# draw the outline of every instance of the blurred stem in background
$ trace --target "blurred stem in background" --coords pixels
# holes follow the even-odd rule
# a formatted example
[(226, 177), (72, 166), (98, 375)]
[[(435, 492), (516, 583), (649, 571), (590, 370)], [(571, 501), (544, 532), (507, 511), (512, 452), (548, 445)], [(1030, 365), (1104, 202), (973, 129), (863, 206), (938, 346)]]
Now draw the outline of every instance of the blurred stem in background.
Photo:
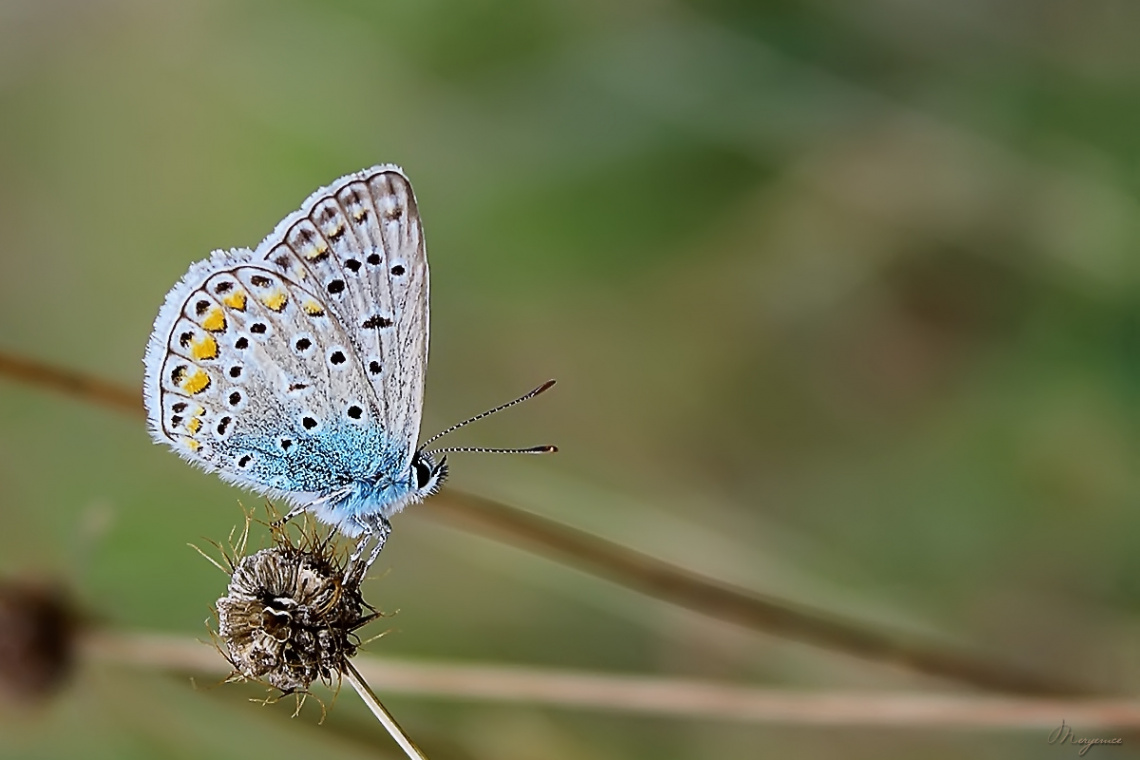
[[(1023, 671), (1001, 662), (867, 626), (830, 613), (771, 598), (711, 579), (551, 520), (477, 496), (450, 489), (428, 502), (433, 511), (461, 524), (468, 523), (488, 535), (676, 605), (775, 636), (809, 642), (826, 649), (902, 667), (920, 674), (935, 676), (994, 692), (1039, 696), (1076, 696), (1094, 693), (1089, 687)], [(142, 400), (136, 392), (75, 372), (61, 369), (33, 360), (0, 353), (0, 373), (15, 379), (63, 392), (86, 401), (143, 416)]]
[[(383, 684), (383, 692), (439, 699), (551, 705), (558, 708), (646, 714), (736, 722), (861, 726), (1054, 728), (1064, 720), (1087, 729), (1106, 727), (1140, 727), (1140, 704), (1137, 700), (986, 697), (978, 695), (952, 695), (915, 692), (813, 691), (762, 688), (697, 679), (618, 674), (505, 665), (417, 661), (362, 654), (352, 660), (368, 683)], [(176, 673), (224, 677), (229, 670), (216, 652), (190, 637), (107, 630), (94, 633), (85, 639), (84, 650), (95, 661)]]

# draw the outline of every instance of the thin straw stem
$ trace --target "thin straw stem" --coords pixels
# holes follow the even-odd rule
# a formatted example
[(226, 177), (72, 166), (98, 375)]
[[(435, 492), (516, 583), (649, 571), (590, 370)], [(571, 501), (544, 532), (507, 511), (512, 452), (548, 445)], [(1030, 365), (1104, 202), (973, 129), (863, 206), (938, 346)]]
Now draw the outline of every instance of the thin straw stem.
[(346, 660), (342, 674), (354, 688), (378, 720), (411, 760), (427, 760), (426, 756), (420, 750), (409, 738), (389, 711), (385, 708), (351, 661)]
[[(1082, 732), (1107, 729), (1128, 730), (1140, 727), (1140, 699), (1133, 697), (1107, 698), (1021, 698), (924, 691), (765, 688), (745, 683), (683, 677), (536, 667), (516, 664), (418, 660), (360, 654), (355, 659), (358, 678), (384, 683), (386, 692), (424, 699), (507, 704), (543, 705), (560, 710), (584, 710), (613, 715), (636, 714), (727, 723), (961, 730), (993, 729), (1010, 730), (1052, 729), (1064, 721)], [(142, 632), (104, 630), (86, 634), (84, 652), (90, 660), (106, 664), (180, 674), (195, 673), (221, 679), (229, 669), (215, 651), (191, 637)]]

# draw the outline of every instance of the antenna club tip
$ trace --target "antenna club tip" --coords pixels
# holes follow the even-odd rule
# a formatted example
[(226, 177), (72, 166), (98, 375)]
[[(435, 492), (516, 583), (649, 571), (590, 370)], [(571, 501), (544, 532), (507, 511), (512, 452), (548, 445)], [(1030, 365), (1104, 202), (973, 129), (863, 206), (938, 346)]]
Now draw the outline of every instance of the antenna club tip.
[(556, 384), (556, 379), (551, 379), (547, 381), (534, 391), (534, 394), (537, 395), (544, 392)]
[(558, 447), (554, 445), (548, 445), (541, 447), (543, 453), (558, 453)]

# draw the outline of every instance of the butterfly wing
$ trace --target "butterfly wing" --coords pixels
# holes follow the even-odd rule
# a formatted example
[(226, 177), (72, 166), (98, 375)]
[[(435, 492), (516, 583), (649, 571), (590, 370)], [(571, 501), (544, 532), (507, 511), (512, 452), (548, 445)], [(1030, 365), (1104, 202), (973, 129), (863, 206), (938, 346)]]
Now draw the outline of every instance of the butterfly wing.
[(398, 464), (400, 445), (385, 434), (379, 400), (359, 361), (350, 334), (312, 290), (264, 266), (250, 250), (216, 252), (211, 259), (195, 264), (168, 296), (160, 312), (145, 358), (146, 374), (145, 398), (152, 437), (169, 445), (187, 459), (231, 481), (300, 504)]
[(170, 445), (185, 458), (235, 483), (306, 506), (317, 506), (318, 514), (352, 536), (364, 527), (359, 517), (382, 511), (388, 515), (419, 495), (411, 485), (411, 458), (419, 431), (428, 343), (428, 271), (421, 224), (410, 182), (397, 166), (379, 166), (344, 177), (315, 193), (254, 250), (217, 251), (209, 260), (196, 263), (168, 295), (156, 321), (144, 361), (146, 372), (144, 395), (152, 437)]
[(276, 271), (312, 289), (342, 324), (380, 404), (380, 424), (402, 454), (397, 470), (406, 471), (419, 436), (428, 350), (429, 320), (429, 276), (422, 226), (411, 184), (398, 166), (382, 165), (348, 175), (310, 195), (299, 211), (287, 216), (257, 249), (256, 256)]

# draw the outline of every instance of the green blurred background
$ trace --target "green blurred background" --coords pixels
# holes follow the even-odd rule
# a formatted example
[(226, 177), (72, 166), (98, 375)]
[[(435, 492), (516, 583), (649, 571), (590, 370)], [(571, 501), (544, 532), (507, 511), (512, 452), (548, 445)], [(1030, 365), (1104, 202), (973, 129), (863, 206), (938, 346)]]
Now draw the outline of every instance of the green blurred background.
[[(1104, 690), (1133, 691), (1140, 682), (1140, 476), (1140, 225), (1140, 6), (1124, 2), (640, 1), (185, 2), (0, 0), (0, 347), (140, 387), (145, 339), (167, 288), (210, 249), (254, 245), (318, 186), (372, 163), (399, 162), (415, 183), (432, 260), (432, 353), (424, 427), (427, 434), (556, 376), (552, 394), (458, 434), (454, 443), (561, 446), (555, 458), (454, 456), (451, 485), (501, 499), (731, 582), (890, 626), (937, 636)], [(526, 553), (448, 527), (415, 509), (400, 517), (368, 592), (394, 630), (369, 650), (386, 655), (704, 677), (788, 688), (948, 689), (946, 684), (684, 613)], [(199, 636), (226, 579), (185, 545), (226, 535), (255, 498), (196, 470), (150, 442), (139, 420), (3, 380), (0, 384), (0, 571), (65, 577), (104, 618), (134, 628)], [(1043, 757), (1046, 731), (940, 731), (756, 726), (392, 697), (385, 701), (432, 758)], [(292, 721), (288, 705), (262, 710), (243, 701), (259, 691), (236, 686), (196, 692), (183, 680), (92, 668), (36, 717), (0, 718), (0, 756), (17, 758), (363, 756), (391, 747), (352, 694), (343, 694), (322, 729), (315, 709)]]

